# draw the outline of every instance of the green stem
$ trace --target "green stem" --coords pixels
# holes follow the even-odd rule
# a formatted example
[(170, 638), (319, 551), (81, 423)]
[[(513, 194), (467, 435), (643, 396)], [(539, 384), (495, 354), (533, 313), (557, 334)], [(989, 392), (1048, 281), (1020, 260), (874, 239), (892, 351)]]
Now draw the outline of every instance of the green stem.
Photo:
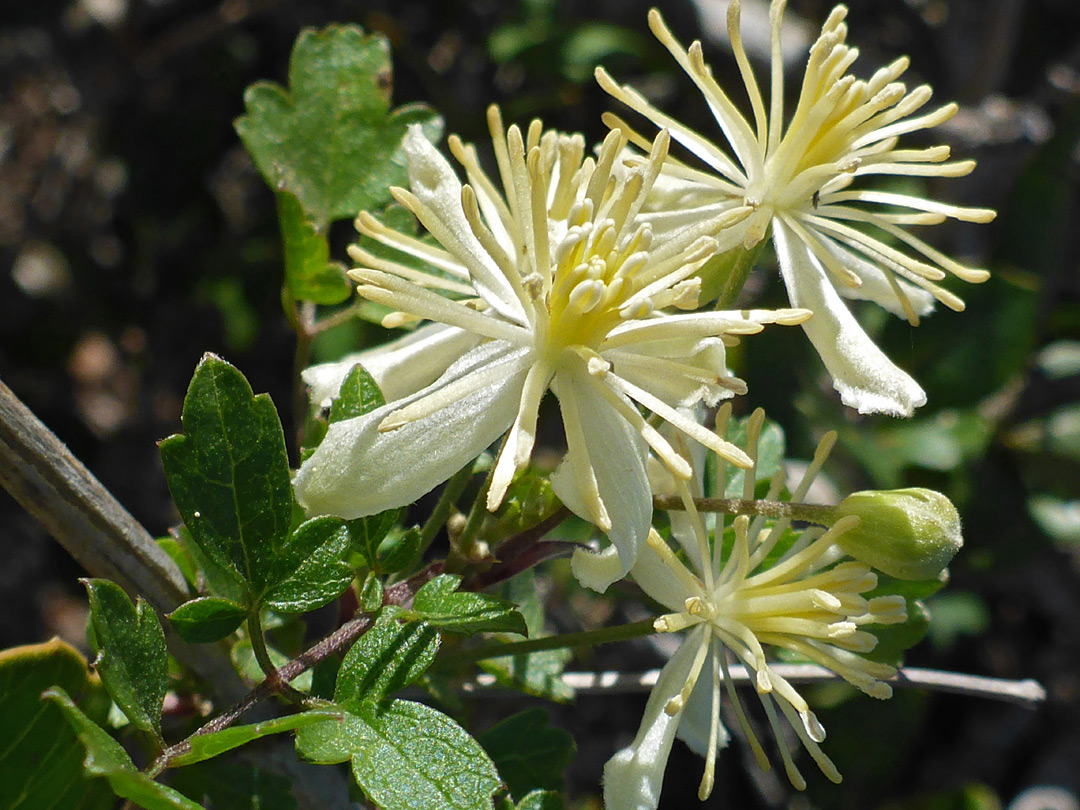
[(449, 517), (454, 504), (461, 495), (473, 475), (474, 462), (470, 462), (448, 480), (433, 511), (422, 527), (420, 532), (421, 540), (418, 556), (422, 556), (441, 528), (446, 522)]
[[(720, 274), (724, 261), (729, 262), (715, 306), (716, 309), (729, 309), (734, 305), (757, 261), (766, 240), (763, 238), (759, 243), (750, 249), (740, 248), (733, 249), (734, 257), (729, 259), (730, 253), (721, 254), (708, 262), (700, 272), (706, 282), (712, 273)], [(703, 290), (702, 300), (707, 300), (710, 290)]]
[(271, 660), (263, 632), (258, 608), (252, 610), (248, 617), (248, 629), (253, 651), (257, 662), (275, 692), (293, 702), (301, 702), (306, 700), (307, 696), (290, 685), (287, 680), (282, 679), (278, 670)]
[[(790, 502), (720, 498), (695, 498), (694, 503), (699, 511), (743, 515), (761, 516), (777, 519), (784, 518), (813, 523), (827, 527), (831, 526), (837, 519), (834, 506)], [(673, 495), (653, 498), (654, 508), (669, 511), (684, 510), (682, 499)]]
[(450, 573), (458, 573), (469, 563), (468, 551), (472, 546), (484, 518), (488, 514), (486, 506), (487, 497), (498, 459), (510, 434), (507, 434), (493, 460), (478, 494), (470, 509), (466, 524), (459, 536), (452, 539), (450, 553), (447, 558), (445, 570)]
[(656, 632), (653, 626), (653, 618), (640, 621), (597, 630), (555, 635), (520, 641), (500, 642), (446, 656), (445, 663), (459, 664), (508, 655), (515, 655), (568, 647), (587, 647), (645, 636)]

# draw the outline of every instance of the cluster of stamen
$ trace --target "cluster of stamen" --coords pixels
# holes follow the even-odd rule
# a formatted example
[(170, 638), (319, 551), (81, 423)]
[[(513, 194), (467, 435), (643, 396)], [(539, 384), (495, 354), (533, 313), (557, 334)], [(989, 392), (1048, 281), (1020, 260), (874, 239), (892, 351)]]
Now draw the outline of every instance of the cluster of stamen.
[[(893, 595), (866, 598), (863, 594), (877, 588), (877, 576), (866, 563), (844, 558), (835, 541), (858, 524), (858, 518), (842, 518), (829, 528), (807, 528), (792, 541), (789, 518), (779, 519), (767, 528), (765, 518), (742, 515), (733, 520), (733, 540), (725, 558), (721, 556), (723, 521), (718, 519), (713, 543), (685, 485), (678, 485), (698, 542), (702, 571), (692, 571), (654, 530), (648, 543), (689, 594), (682, 611), (662, 615), (653, 622), (657, 632), (677, 632), (704, 625), (698, 650), (683, 688), (664, 708), (670, 716), (681, 712), (699, 679), (710, 650), (715, 652), (735, 713), (760, 765), (768, 769), (767, 759), (730, 682), (729, 655), (755, 674), (755, 688), (775, 735), (789, 780), (801, 790), (806, 784), (795, 765), (774, 709), (779, 707), (822, 772), (833, 781), (841, 780), (836, 768), (819, 747), (826, 732), (799, 692), (771, 666), (765, 652), (766, 645), (786, 649), (829, 669), (870, 696), (881, 699), (891, 696), (891, 687), (882, 680), (895, 676), (895, 668), (863, 658), (878, 642), (868, 626), (901, 623), (907, 619), (905, 598)], [(753, 498), (758, 440), (765, 415), (759, 410), (749, 419), (746, 451), (755, 465), (745, 473), (744, 498)], [(836, 439), (831, 433), (821, 443), (808, 470), (792, 495), (793, 501), (803, 498)], [(699, 793), (704, 800), (712, 788), (715, 751), (710, 752)], [(785, 484), (782, 471), (773, 478), (767, 499), (776, 499)], [(785, 552), (764, 564), (781, 540), (792, 543)], [(718, 432), (723, 432), (730, 408), (724, 407), (717, 419)], [(719, 717), (714, 711), (711, 736), (716, 740)], [(718, 695), (719, 681), (711, 686)]]
[[(949, 308), (963, 310), (963, 301), (937, 284), (949, 272), (970, 283), (986, 280), (986, 270), (962, 266), (904, 230), (901, 226), (937, 224), (949, 217), (968, 222), (988, 222), (995, 216), (992, 210), (951, 205), (898, 193), (847, 189), (858, 176), (869, 175), (956, 177), (968, 174), (976, 165), (970, 160), (948, 162), (950, 148), (897, 149), (900, 135), (941, 125), (957, 112), (956, 104), (947, 104), (930, 113), (912, 117), (933, 95), (926, 84), (910, 91), (898, 80), (910, 64), (904, 56), (862, 80), (846, 73), (860, 54), (847, 44), (846, 7), (834, 7), (811, 48), (797, 104), (786, 129), (784, 125), (783, 63), (780, 36), (785, 0), (772, 0), (772, 63), (768, 110), (742, 43), (739, 0), (728, 5), (728, 28), (733, 51), (753, 109), (753, 123), (747, 121), (714, 79), (697, 41), (684, 51), (655, 10), (650, 13), (650, 27), (706, 97), (737, 159), (651, 106), (639, 93), (614, 81), (601, 67), (596, 76), (605, 90), (659, 126), (670, 128), (672, 137), (715, 172), (702, 171), (670, 156), (665, 171), (696, 188), (702, 216), (738, 202), (755, 210), (742, 226), (743, 246), (748, 249), (763, 239), (777, 216), (795, 232), (840, 286), (859, 287), (862, 280), (835, 257), (831, 244), (849, 248), (881, 269), (910, 323), (917, 324), (918, 315), (899, 278), (923, 288)], [(640, 148), (644, 139), (615, 115), (604, 120)], [(881, 230), (885, 239), (866, 233), (864, 225)], [(921, 259), (893, 246), (896, 241), (913, 250)], [(858, 205), (866, 203), (887, 208), (873, 211)]]

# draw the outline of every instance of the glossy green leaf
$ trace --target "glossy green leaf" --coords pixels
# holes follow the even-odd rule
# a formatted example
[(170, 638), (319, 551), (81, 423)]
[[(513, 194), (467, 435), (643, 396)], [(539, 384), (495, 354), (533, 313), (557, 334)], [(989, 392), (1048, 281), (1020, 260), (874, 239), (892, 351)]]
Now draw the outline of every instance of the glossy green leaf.
[(364, 612), (369, 613), (376, 613), (383, 603), (384, 591), (382, 582), (374, 572), (369, 573), (362, 586), (359, 593), (359, 609)]
[(221, 593), (250, 607), (269, 599), (279, 611), (300, 612), (327, 603), (343, 591), (352, 577), (340, 559), (347, 549), (347, 537), (334, 518), (313, 519), (291, 531), (294, 504), (283, 432), (274, 405), (266, 394), (256, 396), (241, 373), (224, 361), (208, 353), (199, 364), (185, 398), (182, 418), (185, 434), (170, 437), (160, 444), (169, 486), (193, 543), (207, 559), (222, 570), (216, 577), (230, 591), (233, 579), (246, 584), (240, 599)]
[[(402, 542), (404, 531), (396, 530), (403, 513), (401, 509), (392, 509), (381, 513), (348, 521), (347, 525), (350, 537), (350, 547), (360, 557), (359, 564), (380, 572), (391, 572), (392, 570), (385, 567), (386, 558), (389, 553), (391, 564), (400, 556), (392, 553)], [(380, 551), (385, 541), (385, 548)]]
[(377, 383), (361, 364), (357, 364), (348, 372), (341, 385), (338, 396), (332, 400), (328, 418), (329, 424), (361, 416), (384, 405), (385, 399)]
[(296, 730), (316, 722), (342, 718), (342, 712), (330, 710), (314, 710), (278, 718), (260, 723), (230, 727), (214, 732), (191, 737), (187, 744), (187, 751), (169, 760), (169, 767), (178, 767), (190, 765), (215, 757), (265, 736)]
[(312, 724), (297, 733), (297, 751), (306, 759), (323, 765), (351, 760), (354, 777), (371, 803), (385, 810), (490, 810), (492, 793), (502, 784), (494, 765), (477, 741), (449, 717), (428, 706), (402, 699), (379, 705), (368, 703), (358, 706), (341, 720)]
[(177, 632), (185, 641), (193, 643), (212, 643), (231, 635), (243, 622), (248, 615), (247, 608), (231, 600), (219, 597), (200, 597), (184, 603), (167, 616)]
[(160, 446), (170, 491), (195, 543), (218, 564), (236, 573), (249, 585), (253, 602), (302, 562), (286, 545), (292, 514), (292, 492), (283, 431), (272, 401), (265, 393), (256, 397), (247, 381), (237, 369), (209, 353), (199, 363), (185, 397), (182, 418), (185, 434), (168, 437)]
[(83, 752), (73, 731), (57, 707), (40, 702), (41, 693), (52, 686), (58, 686), (77, 698), (82, 708), (99, 720), (105, 720), (110, 702), (97, 677), (91, 674), (82, 655), (66, 642), (55, 639), (45, 643), (0, 650), (0, 774), (0, 806), (8, 810), (33, 810), (50, 807), (72, 810), (106, 810), (116, 804), (112, 792), (103, 781), (86, 777), (82, 766)]
[(123, 590), (116, 584), (104, 579), (85, 579), (98, 653), (94, 665), (110, 695), (136, 728), (160, 736), (160, 718), (167, 685), (167, 653), (163, 630), (155, 611), (140, 597), (134, 605)]
[(478, 740), (492, 758), (500, 775), (514, 797), (524, 796), (535, 790), (563, 790), (564, 772), (575, 756), (575, 744), (572, 736), (564, 730), (550, 725), (548, 713), (544, 708), (534, 708), (512, 715), (478, 736)]
[(288, 577), (272, 588), (266, 596), (266, 605), (281, 613), (301, 613), (311, 611), (331, 602), (347, 589), (353, 579), (353, 569), (342, 559), (350, 545), (350, 535), (343, 521), (333, 517), (323, 516), (306, 521), (294, 530), (290, 538), (290, 544), (297, 553), (306, 553), (299, 565)]
[(289, 293), (294, 299), (329, 305), (340, 303), (348, 299), (352, 292), (352, 286), (345, 274), (345, 267), (340, 263), (331, 261), (325, 226), (321, 228), (308, 219), (298, 199), (290, 193), (280, 191), (277, 195), (278, 219), (282, 237), (285, 269), (285, 282)]
[(352, 710), (366, 702), (376, 702), (416, 681), (432, 663), (440, 643), (439, 635), (425, 623), (399, 623), (395, 617), (401, 612), (396, 609), (384, 609), (372, 627), (362, 635), (345, 656), (339, 671), (335, 696), (335, 702)]
[(452, 633), (469, 634), (482, 631), (493, 632), (511, 632), (527, 636), (527, 629), (524, 618), (512, 603), (497, 597), (480, 593), (457, 591), (462, 581), (460, 576), (444, 573), (422, 586), (414, 598), (413, 610), (431, 625)]
[(379, 544), (377, 554), (378, 570), (387, 573), (395, 573), (409, 570), (418, 560), (421, 554), (422, 538), (418, 528), (414, 527), (404, 530), (391, 530)]
[(115, 795), (129, 800), (146, 810), (203, 810), (200, 806), (173, 789), (154, 781), (148, 776), (140, 772), (120, 744), (82, 712), (62, 688), (53, 688), (44, 693), (43, 697), (59, 707), (67, 721), (74, 730), (86, 753), (84, 765), (87, 774), (106, 778)]
[(409, 124), (420, 123), (430, 138), (438, 138), (442, 122), (430, 108), (413, 104), (390, 111), (391, 68), (387, 42), (381, 35), (368, 36), (355, 26), (332, 26), (322, 30), (304, 29), (296, 41), (290, 60), (288, 89), (269, 82), (256, 83), (245, 91), (246, 113), (234, 123), (237, 131), (270, 187), (289, 192), (299, 200), (308, 217), (320, 228), (336, 220), (354, 217), (359, 210), (382, 207), (390, 200), (387, 187), (407, 184), (405, 162), (399, 146)]

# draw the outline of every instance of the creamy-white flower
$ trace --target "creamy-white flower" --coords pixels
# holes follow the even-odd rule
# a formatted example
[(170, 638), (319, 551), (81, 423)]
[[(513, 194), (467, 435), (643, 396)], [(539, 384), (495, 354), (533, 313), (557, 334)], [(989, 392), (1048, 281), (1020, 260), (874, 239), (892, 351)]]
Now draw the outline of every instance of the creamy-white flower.
[[(654, 622), (658, 632), (690, 631), (663, 670), (649, 699), (636, 740), (613, 757), (605, 767), (604, 790), (607, 810), (655, 810), (658, 802), (668, 755), (676, 734), (707, 761), (698, 796), (705, 800), (712, 790), (717, 751), (729, 740), (719, 716), (721, 689), (725, 689), (758, 762), (766, 769), (769, 764), (731, 684), (729, 656), (755, 674), (756, 691), (775, 735), (789, 780), (799, 789), (805, 787), (781, 729), (777, 707), (792, 727), (807, 751), (829, 779), (840, 781), (836, 768), (819, 747), (826, 733), (800, 693), (770, 666), (764, 647), (785, 648), (828, 668), (872, 697), (887, 698), (892, 688), (881, 680), (895, 675), (895, 668), (867, 660), (861, 654), (873, 649), (877, 641), (866, 625), (905, 622), (906, 604), (902, 596), (862, 597), (878, 583), (869, 565), (846, 558), (835, 541), (859, 522), (845, 516), (828, 529), (813, 528), (792, 534), (790, 520), (737, 517), (728, 533), (731, 544), (724, 554), (724, 522), (718, 516), (711, 541), (704, 517), (694, 510), (691, 483), (653, 472), (661, 495), (680, 493), (686, 512), (672, 512), (672, 533), (689, 563), (683, 561), (654, 530), (630, 574), (650, 597), (671, 611)], [(746, 450), (756, 463), (746, 474), (743, 498), (753, 498), (758, 442), (764, 415), (759, 409), (749, 420)], [(830, 434), (820, 445), (810, 466), (790, 497), (802, 500), (830, 450), (836, 434)], [(785, 485), (782, 472), (773, 478), (767, 500), (776, 500)], [(716, 423), (722, 433), (730, 409), (725, 405)], [(721, 461), (718, 480), (725, 480)]]
[(438, 379), (454, 361), (476, 346), (481, 341), (478, 337), (461, 329), (440, 324), (428, 324), (385, 344), (348, 355), (338, 361), (316, 364), (302, 371), (302, 379), (309, 388), (311, 402), (320, 407), (329, 407), (331, 400), (338, 396), (342, 383), (350, 371), (359, 363), (372, 376), (387, 401), (400, 399), (414, 393)]
[[(974, 161), (948, 162), (949, 148), (896, 149), (899, 135), (940, 125), (958, 110), (953, 103), (919, 116), (913, 115), (930, 99), (931, 89), (924, 85), (910, 91), (898, 80), (910, 63), (902, 57), (864, 81), (846, 73), (859, 52), (846, 44), (845, 6), (835, 7), (810, 51), (797, 106), (784, 127), (784, 74), (780, 35), (785, 0), (772, 0), (772, 56), (768, 110), (741, 41), (739, 1), (732, 0), (728, 8), (728, 26), (733, 51), (752, 107), (753, 123), (747, 121), (714, 79), (696, 40), (686, 51), (670, 33), (656, 8), (648, 15), (651, 29), (701, 91), (722, 131), (731, 153), (657, 109), (632, 88), (619, 85), (600, 67), (596, 78), (607, 92), (672, 135), (703, 168), (669, 157), (641, 220), (652, 225), (657, 235), (722, 215), (737, 205), (756, 209), (740, 226), (748, 251), (771, 231), (791, 304), (815, 312), (803, 327), (825, 364), (844, 403), (863, 411), (907, 415), (926, 401), (922, 388), (883, 354), (851, 315), (840, 296), (871, 300), (914, 323), (932, 310), (935, 298), (956, 311), (963, 308), (962, 300), (937, 284), (949, 272), (970, 283), (986, 280), (986, 271), (960, 265), (906, 230), (902, 226), (935, 224), (949, 218), (975, 222), (991, 221), (994, 211), (956, 206), (905, 194), (856, 187), (855, 181), (867, 175), (957, 177), (972, 171)], [(617, 117), (608, 114), (605, 121), (642, 149), (648, 142)]]
[(492, 475), (486, 506), (497, 509), (516, 471), (527, 463), (534, 443), (539, 403), (549, 388), (559, 401), (569, 451), (551, 481), (558, 495), (573, 510), (605, 531), (617, 550), (618, 564), (611, 569), (589, 554), (580, 555), (574, 570), (592, 587), (603, 588), (627, 572), (649, 530), (652, 508), (644, 462), (649, 448), (682, 479), (690, 476), (690, 465), (639, 412), (639, 405), (734, 463), (750, 464), (744, 453), (677, 410), (700, 400), (713, 405), (745, 387), (726, 370), (724, 343), (761, 330), (764, 323), (801, 323), (807, 311), (671, 312), (696, 307), (699, 282), (691, 277), (728, 237), (726, 230), (752, 212), (746, 205), (654, 245), (651, 227), (636, 218), (667, 154), (668, 133), (661, 131), (639, 167), (613, 172), (626, 138), (612, 131), (595, 157), (586, 157), (583, 138), (547, 132), (535, 121), (524, 134), (516, 126), (505, 130), (495, 107), (488, 116), (505, 198), (481, 169), (474, 149), (451, 137), (450, 146), (470, 180), (463, 186), (449, 164), (414, 126), (404, 140), (411, 190), (393, 189), (396, 199), (415, 214), (440, 247), (392, 230), (363, 213), (356, 223), (363, 234), (435, 268), (430, 273), (356, 249), (350, 253), (363, 267), (351, 272), (361, 296), (395, 309), (391, 324), (427, 319), (473, 336), (478, 343), (431, 385), (362, 417), (333, 424), (317, 451), (302, 465), (295, 482), (299, 501), (311, 512), (355, 517), (411, 502), (461, 467), (510, 428)]

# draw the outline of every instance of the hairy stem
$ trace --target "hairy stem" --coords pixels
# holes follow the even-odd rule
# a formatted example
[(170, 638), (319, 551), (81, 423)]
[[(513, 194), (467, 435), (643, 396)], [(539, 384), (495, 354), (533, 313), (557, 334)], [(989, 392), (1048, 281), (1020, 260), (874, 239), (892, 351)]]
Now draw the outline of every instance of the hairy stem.
[[(749, 500), (726, 498), (695, 498), (694, 503), (699, 511), (741, 515), (762, 516), (777, 519), (784, 518), (813, 523), (828, 527), (836, 521), (835, 507), (825, 505), (763, 500)], [(653, 499), (654, 508), (671, 511), (684, 509), (681, 499), (674, 496), (658, 496)]]

